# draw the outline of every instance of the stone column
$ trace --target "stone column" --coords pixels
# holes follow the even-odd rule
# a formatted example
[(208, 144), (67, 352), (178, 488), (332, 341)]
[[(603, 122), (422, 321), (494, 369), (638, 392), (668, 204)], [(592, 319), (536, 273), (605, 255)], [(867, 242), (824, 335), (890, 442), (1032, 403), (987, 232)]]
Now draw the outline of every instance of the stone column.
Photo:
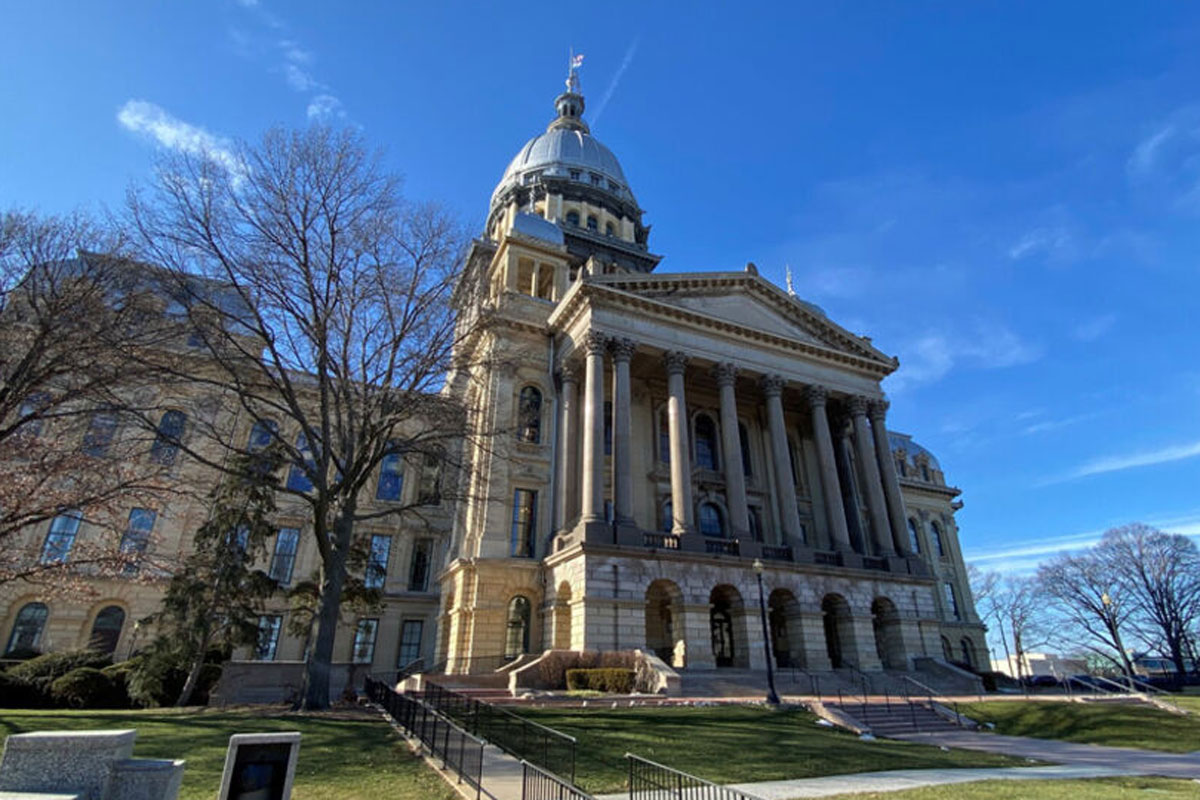
[(848, 407), (854, 430), (858, 459), (862, 469), (872, 533), (879, 554), (883, 556), (894, 555), (893, 539), (874, 444), (867, 419), (867, 398), (855, 396), (849, 399)]
[(561, 421), (559, 436), (558, 471), (559, 501), (556, 508), (555, 531), (562, 531), (579, 514), (578, 458), (579, 419), (578, 398), (578, 370), (574, 365), (564, 363), (560, 369), (561, 391), (560, 411)]
[(759, 381), (766, 400), (769, 434), (775, 471), (779, 508), (784, 544), (793, 546), (801, 544), (798, 511), (795, 494), (795, 483), (788, 446), (781, 397), (784, 381), (779, 375), (766, 375)]
[(855, 551), (864, 555), (871, 555), (873, 549), (869, 540), (869, 532), (864, 529), (858, 498), (857, 477), (854, 470), (850, 444), (851, 432), (851, 422), (846, 414), (835, 414), (831, 420), (831, 426), (835, 459), (842, 496), (842, 507), (846, 520), (851, 546)]
[(632, 339), (619, 338), (612, 341), (611, 346), (614, 368), (613, 409), (613, 470), (614, 516), (616, 524), (633, 524), (633, 481), (631, 455), (631, 391), (630, 362), (637, 345)]
[(851, 547), (843, 503), (826, 408), (828, 393), (823, 386), (810, 386), (806, 393), (806, 399), (810, 410), (816, 443), (822, 487), (822, 495), (826, 508), (831, 539), (835, 549), (845, 552), (851, 552)]
[(586, 361), (583, 446), (584, 452), (582, 482), (582, 516), (585, 523), (605, 522), (603, 477), (604, 457), (603, 447), (604, 429), (603, 407), (604, 403), (604, 357), (609, 337), (597, 331), (589, 331), (586, 341)]
[(912, 555), (907, 536), (907, 519), (885, 424), (886, 413), (889, 405), (886, 400), (872, 401), (868, 406), (868, 414), (871, 424), (877, 458), (879, 466), (892, 534), (898, 552), (905, 555)]
[(672, 533), (679, 535), (693, 532), (694, 528), (690, 461), (689, 456), (687, 414), (684, 384), (684, 378), (688, 357), (680, 351), (669, 351), (664, 356), (664, 362), (668, 375), (668, 413), (671, 462), (670, 466), (672, 497)]
[(721, 363), (712, 370), (720, 390), (720, 419), (724, 460), (723, 464), (726, 481), (726, 493), (733, 538), (749, 538), (750, 530), (745, 478), (735, 394), (736, 368), (732, 363)]

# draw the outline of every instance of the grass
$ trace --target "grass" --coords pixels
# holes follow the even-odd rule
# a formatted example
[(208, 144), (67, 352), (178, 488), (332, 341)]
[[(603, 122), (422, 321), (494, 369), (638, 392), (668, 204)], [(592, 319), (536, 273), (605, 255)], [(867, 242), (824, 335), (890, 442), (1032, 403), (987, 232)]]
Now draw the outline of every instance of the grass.
[(1147, 706), (1133, 704), (1003, 701), (962, 704), (959, 711), (976, 721), (993, 723), (997, 733), (1111, 746), (1130, 747), (1178, 753), (1185, 753), (1200, 749), (1200, 698), (1181, 698), (1181, 704), (1196, 714), (1183, 717)]
[(71, 730), (135, 728), (138, 734), (134, 757), (183, 758), (187, 760), (180, 800), (211, 800), (219, 786), (229, 735), (236, 733), (299, 730), (302, 738), (293, 796), (298, 800), (362, 800), (385, 797), (389, 800), (450, 800), (458, 797), (440, 776), (418, 759), (381, 719), (357, 714), (291, 714), (267, 707), (241, 711), (195, 709), (136, 711), (0, 710), (0, 735), (41, 730)]
[(866, 743), (853, 734), (816, 725), (816, 716), (798, 709), (773, 711), (760, 707), (722, 706), (712, 707), (605, 709), (522, 709), (520, 714), (578, 738), (576, 783), (590, 792), (620, 791), (625, 785), (627, 767), (623, 754), (630, 752), (718, 783), (813, 777), (843, 773), (892, 769), (1015, 766), (1027, 765), (1026, 760), (992, 754), (959, 750), (945, 751), (929, 746), (881, 740)]
[(1190, 780), (1143, 777), (1121, 777), (1075, 780), (985, 781), (962, 784), (952, 784), (893, 792), (880, 793), (876, 792), (838, 795), (827, 800), (1027, 800), (1032, 797), (1041, 800), (1139, 800), (1193, 800), (1200, 794), (1200, 786)]

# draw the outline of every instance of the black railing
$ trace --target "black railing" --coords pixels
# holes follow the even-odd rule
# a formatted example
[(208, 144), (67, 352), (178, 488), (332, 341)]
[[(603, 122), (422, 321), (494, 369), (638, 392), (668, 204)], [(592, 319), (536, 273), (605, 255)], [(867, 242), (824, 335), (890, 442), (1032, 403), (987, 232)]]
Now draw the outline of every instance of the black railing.
[(794, 560), (793, 552), (791, 546), (784, 546), (768, 545), (764, 544), (762, 547), (762, 556), (764, 559), (773, 560), (790, 561)]
[(680, 547), (679, 536), (667, 533), (643, 531), (643, 546), (650, 548), (660, 549), (679, 550)]
[(629, 794), (630, 800), (762, 800), (756, 796), (718, 785), (681, 771), (627, 753)]
[(522, 780), (522, 800), (594, 800), (593, 796), (584, 792), (569, 782), (527, 761), (522, 760), (523, 773)]
[(840, 566), (842, 561), (840, 553), (833, 551), (815, 551), (813, 554), (814, 563), (819, 565)]
[(442, 769), (454, 771), (459, 783), (465, 783), (474, 789), (476, 798), (481, 797), (484, 742), (462, 729), (415, 696), (397, 693), (384, 682), (368, 677), (366, 681), (367, 696), (382, 708), (395, 724), (419, 740), (433, 758), (440, 759)]
[(503, 708), (426, 681), (423, 698), (430, 707), (454, 720), (472, 734), (485, 740), (517, 758), (529, 761), (555, 774), (563, 776), (573, 784), (575, 776), (576, 739), (570, 736), (516, 714)]
[(862, 565), (864, 569), (884, 571), (889, 571), (889, 564), (887, 558), (881, 557), (864, 556), (862, 559)]
[(720, 554), (737, 556), (740, 552), (738, 540), (732, 539), (723, 539), (707, 538), (705, 541), (706, 552), (710, 554)]

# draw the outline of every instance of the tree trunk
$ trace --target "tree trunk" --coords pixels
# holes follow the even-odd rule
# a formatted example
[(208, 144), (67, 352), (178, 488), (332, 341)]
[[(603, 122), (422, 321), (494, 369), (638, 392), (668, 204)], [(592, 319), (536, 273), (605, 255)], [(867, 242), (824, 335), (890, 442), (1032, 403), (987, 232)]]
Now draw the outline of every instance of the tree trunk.
[(351, 540), (353, 508), (344, 508), (334, 521), (335, 545), (327, 562), (324, 566), (323, 577), (316, 615), (316, 634), (306, 666), (303, 708), (307, 710), (324, 710), (330, 706), (330, 682), (334, 640), (340, 617), (340, 608), (346, 573), (346, 559)]
[(209, 639), (207, 633), (202, 639), (193, 660), (188, 676), (174, 706), (179, 707), (187, 706), (194, 692), (204, 665)]

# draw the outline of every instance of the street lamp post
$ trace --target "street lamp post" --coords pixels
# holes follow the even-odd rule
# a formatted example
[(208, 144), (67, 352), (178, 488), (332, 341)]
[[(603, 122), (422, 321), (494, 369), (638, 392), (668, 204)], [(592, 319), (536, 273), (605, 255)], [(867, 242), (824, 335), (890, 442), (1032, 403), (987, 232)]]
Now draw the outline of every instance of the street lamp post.
[(764, 594), (762, 574), (764, 570), (763, 562), (756, 558), (752, 564), (757, 577), (760, 612), (764, 649), (766, 661), (768, 685), (767, 703), (771, 705), (778, 705), (780, 701), (775, 686), (770, 639)]

